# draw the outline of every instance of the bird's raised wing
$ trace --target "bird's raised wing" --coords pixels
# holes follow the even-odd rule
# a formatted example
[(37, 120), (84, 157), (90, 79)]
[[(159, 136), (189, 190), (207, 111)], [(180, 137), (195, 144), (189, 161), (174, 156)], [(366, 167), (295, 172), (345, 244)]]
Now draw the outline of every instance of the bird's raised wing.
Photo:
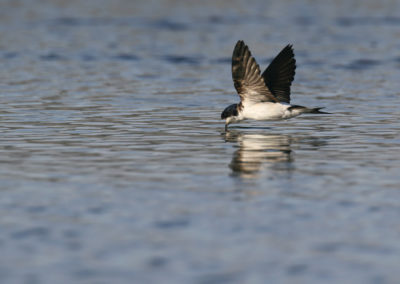
[(266, 85), (271, 93), (276, 97), (277, 101), (281, 102), (290, 103), (290, 88), (295, 75), (296, 63), (293, 50), (292, 45), (287, 45), (273, 60), (267, 68), (262, 75)]
[(275, 97), (267, 87), (261, 74), (259, 66), (251, 54), (248, 47), (244, 42), (240, 40), (237, 43), (234, 49), (232, 57), (232, 76), (234, 83), (234, 85), (240, 97), (242, 102), (246, 101), (251, 103), (266, 102), (278, 102)]

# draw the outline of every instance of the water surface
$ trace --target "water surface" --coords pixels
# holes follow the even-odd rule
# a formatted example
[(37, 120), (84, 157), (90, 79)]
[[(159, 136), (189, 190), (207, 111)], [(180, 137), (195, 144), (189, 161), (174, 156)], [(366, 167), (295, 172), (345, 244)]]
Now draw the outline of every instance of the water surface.
[[(259, 0), (248, 4), (233, 1), (208, 1), (196, 4), (177, 1), (96, 1), (10, 2), (0, 3), (0, 195), (0, 282), (5, 283), (394, 283), (398, 280), (400, 221), (400, 176), (399, 70), (400, 60), (398, 4), (364, 1), (363, 6), (345, 0), (319, 4), (307, 1), (277, 1), (268, 5)], [(226, 134), (219, 114), (227, 105), (239, 101), (230, 78), (230, 55), (238, 38), (245, 40), (263, 69), (287, 43), (294, 44), (298, 66), (292, 90), (292, 103), (325, 108), (331, 116), (304, 116), (284, 122), (247, 122), (234, 126)]]

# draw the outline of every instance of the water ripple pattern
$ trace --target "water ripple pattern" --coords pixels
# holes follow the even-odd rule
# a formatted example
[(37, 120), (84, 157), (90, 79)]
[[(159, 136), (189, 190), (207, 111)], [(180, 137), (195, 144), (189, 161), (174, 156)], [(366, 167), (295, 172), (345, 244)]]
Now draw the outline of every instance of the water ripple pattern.
[[(33, 1), (1, 1), (0, 9), (0, 283), (376, 283), (398, 283), (400, 256), (400, 131), (399, 90), (400, 60), (398, 3), (394, 1), (332, 1), (328, 2), (290, 1), (141, 1)], [(219, 115), (225, 106), (238, 100), (231, 78), (230, 56), (237, 39), (246, 40), (263, 69), (288, 42), (294, 45), (298, 66), (292, 90), (292, 103), (310, 106), (325, 106), (331, 116), (306, 116), (279, 122), (247, 122), (234, 126), (226, 133)]]

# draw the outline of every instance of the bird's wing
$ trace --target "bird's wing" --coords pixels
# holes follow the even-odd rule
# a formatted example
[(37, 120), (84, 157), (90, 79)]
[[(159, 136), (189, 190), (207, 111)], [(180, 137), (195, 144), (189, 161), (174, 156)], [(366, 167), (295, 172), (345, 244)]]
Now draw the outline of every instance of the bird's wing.
[(266, 85), (272, 94), (276, 97), (277, 101), (281, 102), (290, 103), (290, 88), (295, 75), (296, 63), (293, 50), (292, 45), (287, 45), (273, 60), (267, 68), (262, 75)]
[(234, 83), (234, 85), (240, 97), (242, 102), (258, 103), (259, 102), (277, 102), (277, 100), (267, 87), (261, 75), (259, 66), (251, 54), (248, 47), (244, 42), (240, 40), (237, 43), (234, 49), (232, 57), (232, 76)]

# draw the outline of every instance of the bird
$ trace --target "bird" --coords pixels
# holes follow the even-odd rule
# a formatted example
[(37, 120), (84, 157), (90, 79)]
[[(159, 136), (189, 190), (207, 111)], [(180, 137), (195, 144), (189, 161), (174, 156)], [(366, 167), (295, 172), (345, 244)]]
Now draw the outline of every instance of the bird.
[(320, 110), (324, 107), (310, 108), (299, 105), (294, 105), (290, 104), (291, 85), (295, 77), (296, 62), (293, 47), (290, 43), (274, 58), (262, 74), (260, 68), (248, 47), (243, 40), (239, 40), (235, 45), (232, 56), (232, 77), (235, 88), (240, 98), (240, 102), (236, 104), (232, 104), (225, 108), (221, 115), (221, 119), (225, 119), (225, 131), (228, 131), (228, 124), (235, 123), (248, 119), (264, 121), (276, 121), (289, 119), (305, 113), (310, 114), (330, 114)]

